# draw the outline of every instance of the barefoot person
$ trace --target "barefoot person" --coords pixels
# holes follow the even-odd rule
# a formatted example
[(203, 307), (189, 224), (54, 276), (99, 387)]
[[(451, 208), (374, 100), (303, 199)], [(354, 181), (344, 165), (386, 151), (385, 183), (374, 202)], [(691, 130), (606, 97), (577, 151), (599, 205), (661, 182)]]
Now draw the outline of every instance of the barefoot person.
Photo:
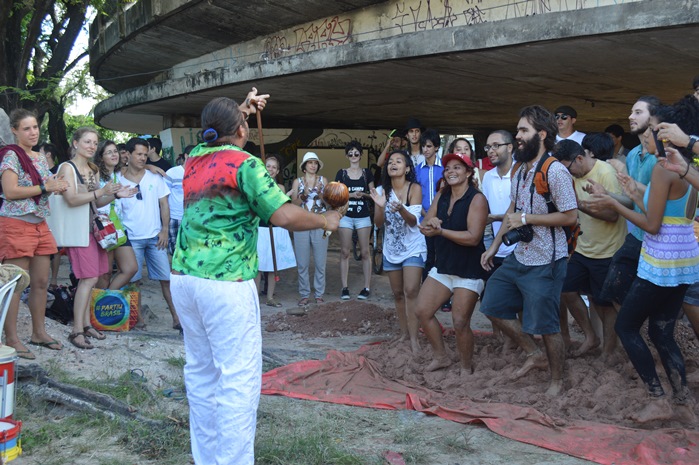
[[(481, 264), (488, 271), (506, 232), (510, 243), (518, 242), (515, 250), (491, 276), (481, 304), (481, 311), (498, 327), (524, 350), (527, 359), (523, 367), (515, 372), (514, 377), (522, 376), (533, 368), (546, 368), (548, 360), (552, 381), (546, 394), (557, 395), (563, 391), (563, 375), (565, 348), (560, 332), (559, 309), (560, 295), (566, 272), (567, 252), (566, 236), (562, 227), (575, 225), (577, 218), (577, 204), (571, 176), (560, 162), (554, 162), (548, 167), (547, 176), (551, 199), (557, 211), (550, 213), (544, 197), (532, 185), (540, 163), (554, 147), (557, 128), (553, 115), (540, 105), (522, 108), (518, 125), (516, 161), (522, 164), (512, 174), (511, 203), (504, 218), (503, 224), (489, 249), (482, 255)], [(531, 336), (537, 334), (542, 335), (546, 351), (545, 357)], [(522, 324), (517, 320), (517, 313), (523, 309)]]
[[(680, 175), (657, 164), (653, 169), (650, 182), (644, 193), (641, 205), (645, 211), (639, 212), (626, 208), (609, 195), (595, 195), (592, 200), (599, 202), (600, 208), (611, 208), (645, 231), (637, 273), (618, 314), (615, 329), (629, 357), (648, 390), (651, 401), (631, 418), (636, 422), (670, 419), (674, 413), (685, 414), (691, 412), (692, 397), (687, 385), (684, 358), (674, 338), (674, 328), (680, 312), (685, 293), (689, 285), (699, 281), (699, 247), (694, 235), (692, 222), (697, 202), (696, 192), (686, 180), (687, 170)], [(676, 409), (675, 413), (666, 395), (656, 370), (654, 358), (639, 331), (648, 319), (648, 335), (656, 349), (665, 370), (673, 392), (672, 399)], [(651, 111), (650, 126), (652, 131), (659, 122), (672, 122), (673, 114), (671, 107), (656, 107)], [(685, 158), (685, 163), (691, 163), (691, 152), (684, 147), (678, 150)]]
[(253, 465), (256, 412), (260, 397), (262, 364), (259, 302), (254, 280), (259, 268), (256, 249), (259, 219), (292, 230), (337, 230), (340, 218), (338, 212), (312, 213), (289, 203), (289, 199), (270, 176), (259, 159), (242, 150), (248, 139), (247, 117), (265, 106), (268, 95), (259, 95), (254, 87), (241, 106), (229, 98), (220, 97), (209, 102), (202, 111), (203, 143), (193, 149), (187, 161), (183, 180), (184, 212), (172, 265), (172, 293), (184, 332), (186, 363), (184, 370), (187, 395), (190, 406), (190, 428), (193, 459), (197, 465), (229, 464)]
[(420, 291), (417, 304), (418, 319), (433, 349), (433, 359), (424, 371), (432, 371), (449, 366), (452, 362), (446, 353), (439, 323), (435, 317), (441, 303), (452, 295), (452, 316), (461, 363), (462, 374), (472, 374), (472, 360), (474, 345), (474, 338), (470, 323), (475, 306), (484, 287), (485, 270), (480, 266), (480, 257), (484, 252), (483, 235), (488, 215), (488, 204), (484, 195), (477, 190), (473, 163), (468, 155), (448, 154), (441, 159), (445, 165), (444, 174), (447, 185), (438, 193), (419, 228), (426, 237), (435, 237), (435, 265), (431, 270)]
[(402, 151), (395, 151), (389, 155), (382, 174), (382, 185), (370, 192), (375, 203), (374, 220), (377, 227), (385, 226), (383, 249), (383, 269), (387, 272), (395, 301), (396, 310), (401, 332), (400, 340), (403, 341), (410, 337), (411, 347), (415, 354), (419, 349), (418, 336), (419, 325), (416, 313), (416, 306), (427, 250), (425, 240), (418, 227), (418, 220), (422, 208), (421, 203), (422, 195), (420, 186), (416, 181), (413, 164), (409, 155)]

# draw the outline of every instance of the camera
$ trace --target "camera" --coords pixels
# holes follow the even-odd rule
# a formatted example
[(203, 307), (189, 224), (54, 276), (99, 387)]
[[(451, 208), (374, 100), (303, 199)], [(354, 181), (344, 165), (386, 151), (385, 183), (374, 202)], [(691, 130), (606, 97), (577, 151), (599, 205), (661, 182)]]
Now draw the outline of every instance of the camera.
[(519, 242), (529, 243), (533, 238), (533, 229), (531, 225), (525, 225), (507, 232), (503, 236), (502, 241), (506, 246), (510, 246)]

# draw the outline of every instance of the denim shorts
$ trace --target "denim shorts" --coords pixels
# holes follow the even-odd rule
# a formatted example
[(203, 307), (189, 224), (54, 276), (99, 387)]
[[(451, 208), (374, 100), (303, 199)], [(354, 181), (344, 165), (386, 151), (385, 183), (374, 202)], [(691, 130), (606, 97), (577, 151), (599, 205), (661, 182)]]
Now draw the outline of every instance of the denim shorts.
[(454, 288), (461, 288), (469, 290), (479, 295), (481, 294), (484, 288), (484, 279), (463, 278), (455, 275), (442, 274), (438, 272), (436, 267), (433, 267), (429, 272), (428, 276), (449, 289), (453, 294)]
[(371, 220), (368, 216), (360, 218), (352, 218), (345, 216), (343, 216), (340, 221), (339, 227), (349, 229), (357, 229), (357, 230), (371, 227)]
[(398, 271), (405, 267), (417, 267), (424, 268), (425, 262), (420, 254), (416, 256), (410, 257), (401, 263), (395, 264), (388, 261), (384, 255), (383, 258), (383, 270), (388, 272), (393, 271)]
[(157, 249), (158, 236), (148, 239), (135, 240), (131, 239), (132, 246), (138, 265), (138, 271), (131, 281), (134, 282), (142, 279), (144, 257), (147, 265), (149, 279), (153, 280), (166, 281), (170, 281), (170, 264), (168, 258), (167, 249)]
[(519, 311), (523, 311), (522, 329), (525, 333), (545, 335), (560, 332), (560, 320), (559, 313), (560, 295), (566, 274), (567, 258), (562, 258), (551, 264), (536, 266), (528, 266), (521, 264), (512, 253), (488, 280), (488, 287), (482, 298), (480, 311), (490, 317), (511, 320), (515, 319)]
[(684, 297), (684, 303), (694, 306), (699, 306), (699, 283), (695, 283), (690, 285), (687, 290)]

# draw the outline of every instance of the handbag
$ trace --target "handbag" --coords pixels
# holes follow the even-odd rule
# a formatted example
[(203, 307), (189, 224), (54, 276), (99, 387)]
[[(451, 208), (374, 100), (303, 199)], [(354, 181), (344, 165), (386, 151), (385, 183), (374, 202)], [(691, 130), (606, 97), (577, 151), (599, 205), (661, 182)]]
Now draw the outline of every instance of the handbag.
[(117, 248), (126, 243), (127, 239), (125, 229), (121, 220), (116, 212), (113, 201), (110, 206), (109, 218), (113, 224), (116, 230), (117, 236), (117, 241), (116, 245), (111, 248), (106, 250), (112, 250)]
[(118, 236), (116, 228), (114, 224), (110, 219), (109, 215), (104, 213), (95, 212), (93, 219), (93, 235), (100, 246), (106, 250), (111, 250), (118, 247)]
[[(54, 237), (58, 247), (87, 247), (89, 243), (90, 221), (89, 223), (90, 209), (88, 204), (75, 207), (71, 207), (62, 195), (54, 193), (49, 196), (50, 215), (45, 219)], [(73, 170), (75, 190), (77, 194), (78, 190), (77, 176), (75, 168), (70, 164)]]

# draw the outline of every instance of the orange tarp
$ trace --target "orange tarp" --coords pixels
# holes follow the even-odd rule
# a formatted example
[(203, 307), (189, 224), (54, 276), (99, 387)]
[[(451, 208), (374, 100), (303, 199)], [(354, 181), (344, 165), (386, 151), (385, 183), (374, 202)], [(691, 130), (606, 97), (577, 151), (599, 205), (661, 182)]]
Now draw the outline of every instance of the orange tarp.
[(300, 399), (382, 409), (409, 409), (431, 414), (460, 423), (483, 423), (492, 431), (505, 437), (603, 464), (627, 465), (664, 465), (668, 464), (689, 465), (699, 464), (699, 433), (691, 430), (679, 429), (642, 430), (591, 422), (556, 419), (530, 408), (513, 405), (460, 399), (459, 402), (424, 387), (384, 378), (371, 360), (361, 355), (367, 350), (366, 346), (355, 352), (330, 351), (325, 360), (299, 362), (272, 370), (262, 376), (262, 395), (280, 395)]

